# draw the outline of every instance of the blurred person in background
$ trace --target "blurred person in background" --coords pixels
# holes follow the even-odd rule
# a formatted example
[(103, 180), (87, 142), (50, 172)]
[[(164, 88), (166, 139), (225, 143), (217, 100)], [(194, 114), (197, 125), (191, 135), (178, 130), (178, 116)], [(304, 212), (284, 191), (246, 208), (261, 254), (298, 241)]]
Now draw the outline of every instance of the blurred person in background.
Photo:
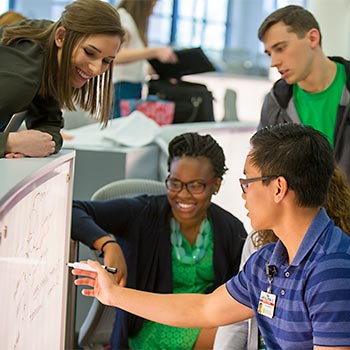
[(142, 96), (142, 86), (145, 79), (151, 68), (147, 61), (149, 59), (157, 59), (164, 63), (176, 63), (177, 59), (176, 55), (170, 46), (156, 47), (149, 47), (148, 42), (147, 35), (149, 20), (157, 1), (155, 0), (145, 0), (141, 1), (129, 0), (122, 0), (117, 7), (123, 27), (126, 32), (126, 39), (121, 48), (115, 60), (115, 65), (113, 75), (115, 94), (114, 119), (120, 117), (120, 99), (140, 99)]

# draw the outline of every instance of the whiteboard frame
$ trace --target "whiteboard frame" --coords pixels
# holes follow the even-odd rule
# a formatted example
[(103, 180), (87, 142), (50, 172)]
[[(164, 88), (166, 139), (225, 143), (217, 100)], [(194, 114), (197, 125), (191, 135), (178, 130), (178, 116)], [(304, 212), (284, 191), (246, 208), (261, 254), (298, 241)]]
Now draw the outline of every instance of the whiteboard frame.
[[(74, 321), (67, 319), (67, 315), (71, 318), (73, 313), (67, 309), (68, 288), (73, 296), (74, 285), (68, 284), (68, 270), (64, 264), (72, 254), (71, 247), (70, 230), (75, 151), (63, 151), (59, 154), (47, 158), (33, 159), (0, 160), (0, 172), (6, 175), (0, 190), (0, 254), (0, 274), (4, 283), (11, 281), (2, 294), (6, 296), (0, 298), (0, 304), (4, 303), (2, 308), (9, 310), (5, 316), (1, 316), (0, 339), (0, 348), (26, 349), (30, 346), (36, 348), (47, 348), (61, 350), (69, 343), (67, 336), (74, 337), (73, 329), (69, 329), (66, 325), (74, 325)], [(40, 194), (40, 188), (44, 188), (41, 212), (57, 201), (56, 205), (60, 208), (60, 213), (50, 212), (50, 216), (45, 223), (39, 222), (42, 214), (38, 211), (38, 222), (31, 223), (30, 228), (34, 233), (31, 237), (36, 240), (35, 233), (40, 232), (40, 225), (47, 225), (47, 231), (50, 236), (54, 232), (56, 241), (61, 242), (59, 247), (51, 245), (52, 236), (44, 243), (45, 252), (39, 252), (38, 256), (43, 256), (43, 263), (50, 267), (50, 255), (55, 256), (55, 250), (60, 249), (56, 254), (61, 254), (56, 265), (58, 273), (52, 275), (44, 269), (35, 276), (31, 276), (30, 272), (32, 267), (28, 269), (29, 273), (25, 274), (23, 270), (23, 263), (28, 256), (22, 256), (27, 244), (29, 249), (29, 239), (21, 241), (21, 234), (25, 235), (25, 230), (29, 230), (28, 225), (24, 225), (22, 229), (6, 233), (7, 226), (22, 227), (16, 222), (8, 222), (8, 218), (27, 219), (18, 217), (17, 213), (22, 216), (29, 208), (21, 208), (21, 203), (25, 203)], [(17, 292), (22, 280), (18, 277), (15, 287), (13, 281), (20, 272), (10, 275), (6, 269), (11, 269), (15, 266), (22, 266), (22, 274), (27, 280), (26, 288), (22, 290), (20, 302), (15, 302), (8, 297), (12, 294), (18, 298)], [(50, 330), (55, 343), (43, 343), (48, 338), (46, 332), (50, 323), (47, 307), (58, 313), (50, 316), (60, 318), (58, 329)], [(45, 284), (49, 280), (51, 284), (48, 292), (57, 297), (54, 302), (48, 297), (40, 298), (40, 305), (35, 305), (30, 311), (30, 303), (35, 293), (42, 296), (46, 291)], [(19, 242), (11, 242), (22, 248), (10, 251), (10, 241), (15, 239)], [(41, 329), (32, 329), (31, 322), (26, 322), (30, 317), (37, 318), (33, 326)], [(56, 232), (54, 227), (48, 225), (52, 222), (57, 224), (61, 232)], [(13, 322), (13, 317), (17, 317), (21, 322)], [(58, 186), (64, 186), (60, 190), (55, 186), (56, 181)], [(33, 290), (29, 290), (28, 286), (33, 286)], [(17, 264), (8, 263), (15, 260)], [(39, 290), (42, 282), (43, 290)], [(40, 320), (40, 327), (36, 326)], [(74, 305), (70, 302), (70, 308)]]

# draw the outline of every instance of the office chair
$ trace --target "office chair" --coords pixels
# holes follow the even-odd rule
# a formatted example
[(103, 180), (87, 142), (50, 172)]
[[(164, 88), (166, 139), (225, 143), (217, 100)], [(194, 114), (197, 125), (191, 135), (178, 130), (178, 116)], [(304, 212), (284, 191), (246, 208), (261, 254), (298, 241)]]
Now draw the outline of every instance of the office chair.
[[(78, 340), (78, 345), (82, 347), (85, 350), (91, 350), (104, 349), (104, 346), (109, 344), (115, 317), (115, 308), (101, 304), (97, 299), (94, 299), (87, 315), (79, 331)], [(166, 188), (164, 183), (159, 181), (143, 179), (123, 179), (108, 184), (97, 190), (91, 197), (92, 200), (107, 200), (116, 198), (131, 197), (144, 194), (157, 195), (166, 194)], [(98, 253), (94, 250), (91, 250), (94, 260), (98, 260), (102, 263), (101, 258), (98, 257)]]

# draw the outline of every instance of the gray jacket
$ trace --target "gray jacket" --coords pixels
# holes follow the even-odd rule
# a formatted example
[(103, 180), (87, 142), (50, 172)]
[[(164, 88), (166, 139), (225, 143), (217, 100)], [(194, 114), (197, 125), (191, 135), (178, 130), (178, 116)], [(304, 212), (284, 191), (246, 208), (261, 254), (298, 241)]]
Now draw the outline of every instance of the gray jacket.
[[(289, 122), (300, 123), (300, 119), (297, 113), (292, 92), (292, 85), (288, 85), (284, 80), (280, 79), (274, 85), (265, 98), (261, 113), (259, 129), (266, 126)], [(330, 57), (331, 60), (338, 62), (344, 65), (346, 73), (346, 84), (344, 87), (341, 100), (338, 108), (335, 128), (334, 133), (334, 147), (335, 157), (337, 161), (346, 173), (350, 180), (350, 112), (349, 108), (350, 92), (350, 62), (340, 57)]]

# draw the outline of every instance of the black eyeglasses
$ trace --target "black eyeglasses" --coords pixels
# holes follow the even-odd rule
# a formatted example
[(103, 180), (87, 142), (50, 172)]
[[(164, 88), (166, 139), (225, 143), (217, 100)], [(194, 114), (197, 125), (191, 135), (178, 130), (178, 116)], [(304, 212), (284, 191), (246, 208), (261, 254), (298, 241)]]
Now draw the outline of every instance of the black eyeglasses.
[(198, 180), (196, 180), (185, 183), (179, 180), (172, 178), (169, 175), (165, 181), (165, 184), (168, 190), (175, 192), (181, 192), (184, 186), (189, 193), (195, 195), (203, 193), (207, 185), (209, 185), (215, 182), (217, 178), (212, 178), (205, 182), (202, 182)]
[(249, 183), (260, 181), (262, 181), (279, 177), (278, 175), (269, 175), (271, 176), (266, 176), (251, 178), (244, 179), (242, 178), (239, 179), (240, 185), (242, 189), (243, 193), (246, 193)]

